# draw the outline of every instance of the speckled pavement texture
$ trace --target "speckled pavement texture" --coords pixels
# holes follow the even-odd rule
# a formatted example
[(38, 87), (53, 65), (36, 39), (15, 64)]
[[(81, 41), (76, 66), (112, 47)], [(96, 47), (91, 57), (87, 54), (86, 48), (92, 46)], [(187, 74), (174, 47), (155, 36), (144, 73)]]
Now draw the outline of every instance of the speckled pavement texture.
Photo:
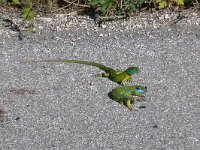
[[(59, 30), (54, 29), (48, 27), (40, 28), (32, 34), (23, 33), (23, 39), (18, 40), (18, 33), (5, 26), (2, 20), (0, 22), (0, 95), (0, 108), (3, 109), (5, 120), (0, 123), (0, 150), (98, 150), (196, 150), (200, 149), (200, 25), (194, 24), (178, 25), (171, 26), (166, 24), (156, 28), (152, 26), (147, 28), (141, 27), (133, 27), (129, 24), (128, 28), (121, 27), (119, 22), (108, 24), (107, 27), (99, 28), (92, 21), (84, 20), (87, 24), (81, 23), (81, 26), (70, 26), (70, 21), (65, 23), (69, 25), (65, 29)], [(133, 65), (140, 67), (141, 71), (139, 74), (133, 76), (133, 81), (127, 84), (130, 85), (139, 84), (147, 87), (148, 91), (145, 95), (145, 108), (135, 111), (130, 111), (125, 107), (108, 98), (108, 94), (111, 90), (119, 85), (105, 78), (94, 77), (93, 75), (103, 72), (97, 68), (83, 65), (68, 63), (23, 63), (27, 61), (47, 59), (54, 59), (60, 58), (86, 60), (102, 63), (110, 67), (123, 69)]]

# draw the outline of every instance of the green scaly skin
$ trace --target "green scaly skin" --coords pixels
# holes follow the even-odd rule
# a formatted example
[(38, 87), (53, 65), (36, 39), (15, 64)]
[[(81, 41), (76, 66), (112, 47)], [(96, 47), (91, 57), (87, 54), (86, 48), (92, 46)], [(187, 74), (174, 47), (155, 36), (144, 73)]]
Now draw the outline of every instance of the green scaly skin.
[(55, 60), (50, 60), (34, 61), (31, 62), (62, 62), (75, 63), (88, 65), (97, 67), (105, 71), (106, 72), (98, 75), (98, 76), (110, 78), (109, 79), (120, 84), (124, 86), (126, 81), (130, 81), (132, 80), (131, 75), (138, 73), (139, 73), (139, 68), (135, 67), (131, 67), (125, 70), (126, 71), (121, 71), (115, 70), (111, 68), (105, 66), (101, 64), (89, 61), (73, 60), (62, 59), (59, 59)]
[(134, 86), (124, 86), (118, 87), (112, 90), (110, 93), (111, 98), (116, 101), (126, 106), (129, 110), (133, 110), (132, 106), (131, 105), (135, 100), (140, 101), (138, 100), (143, 100), (144, 98), (144, 93), (148, 92), (147, 91), (147, 87), (139, 86), (140, 85), (136, 85)]

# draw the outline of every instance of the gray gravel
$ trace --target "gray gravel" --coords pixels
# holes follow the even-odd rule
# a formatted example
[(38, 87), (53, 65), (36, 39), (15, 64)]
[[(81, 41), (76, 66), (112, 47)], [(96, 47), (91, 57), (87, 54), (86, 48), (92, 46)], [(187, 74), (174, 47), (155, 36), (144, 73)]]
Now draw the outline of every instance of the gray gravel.
[[(175, 25), (170, 26), (172, 20), (178, 16), (174, 15), (167, 19), (167, 15), (156, 17), (146, 15), (137, 17), (127, 21), (108, 22), (99, 29), (92, 20), (85, 16), (71, 15), (59, 15), (52, 17), (37, 17), (35, 33), (29, 34), (23, 30), (23, 40), (18, 40), (18, 33), (5, 26), (5, 22), (1, 19), (0, 26), (0, 104), (5, 113), (5, 121), (0, 123), (0, 149), (5, 150), (47, 150), (55, 149), (64, 150), (167, 150), (200, 150), (200, 60), (200, 19), (197, 14), (182, 20)], [(123, 69), (133, 65), (141, 67), (141, 71), (128, 85), (140, 84), (148, 87), (145, 104), (146, 108), (131, 112), (125, 107), (110, 99), (107, 94), (118, 85), (110, 80), (103, 78), (97, 78), (92, 76), (101, 72), (98, 68), (83, 65), (66, 63), (23, 63), (24, 61), (48, 59), (55, 59), (57, 58), (88, 60), (102, 63), (110, 67)], [(19, 19), (12, 18), (16, 24), (21, 23)], [(2, 17), (7, 18), (4, 13)]]

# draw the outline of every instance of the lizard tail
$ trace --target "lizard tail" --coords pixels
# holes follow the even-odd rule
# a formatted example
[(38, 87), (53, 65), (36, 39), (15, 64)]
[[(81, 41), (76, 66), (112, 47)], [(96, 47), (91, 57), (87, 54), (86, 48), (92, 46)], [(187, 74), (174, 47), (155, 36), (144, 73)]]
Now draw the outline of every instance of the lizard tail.
[(75, 63), (88, 65), (97, 67), (103, 70), (108, 73), (108, 72), (115, 71), (115, 70), (102, 64), (97, 63), (89, 61), (74, 60), (60, 59), (56, 59), (58, 60), (44, 60), (39, 62), (62, 62)]

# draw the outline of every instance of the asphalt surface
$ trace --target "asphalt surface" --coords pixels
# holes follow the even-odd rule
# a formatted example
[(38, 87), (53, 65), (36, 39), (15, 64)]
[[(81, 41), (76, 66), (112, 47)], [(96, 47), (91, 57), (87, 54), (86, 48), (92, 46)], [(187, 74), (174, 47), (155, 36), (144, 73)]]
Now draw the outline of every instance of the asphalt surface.
[[(171, 150), (196, 150), (200, 149), (200, 29), (199, 25), (191, 25), (179, 27), (166, 25), (159, 28), (139, 28), (131, 30), (123, 28), (117, 29), (114, 26), (110, 28), (103, 28), (83, 26), (60, 31), (54, 31), (48, 28), (44, 28), (42, 32), (38, 32), (24, 35), (21, 41), (18, 37), (18, 33), (5, 26), (1, 19), (0, 54), (0, 107), (4, 112), (5, 120), (0, 123), (0, 149), (5, 150), (52, 150), (56, 149), (63, 150)], [(148, 91), (145, 95), (145, 100), (144, 105), (147, 107), (136, 111), (130, 111), (125, 107), (108, 98), (108, 94), (111, 90), (119, 85), (105, 78), (94, 77), (93, 75), (103, 72), (97, 68), (84, 65), (65, 63), (23, 63), (27, 61), (47, 59), (56, 59), (58, 58), (86, 60), (98, 62), (114, 68), (124, 69), (133, 65), (138, 66), (142, 71), (138, 74), (133, 76), (133, 81), (127, 85), (140, 85), (147, 86)]]

